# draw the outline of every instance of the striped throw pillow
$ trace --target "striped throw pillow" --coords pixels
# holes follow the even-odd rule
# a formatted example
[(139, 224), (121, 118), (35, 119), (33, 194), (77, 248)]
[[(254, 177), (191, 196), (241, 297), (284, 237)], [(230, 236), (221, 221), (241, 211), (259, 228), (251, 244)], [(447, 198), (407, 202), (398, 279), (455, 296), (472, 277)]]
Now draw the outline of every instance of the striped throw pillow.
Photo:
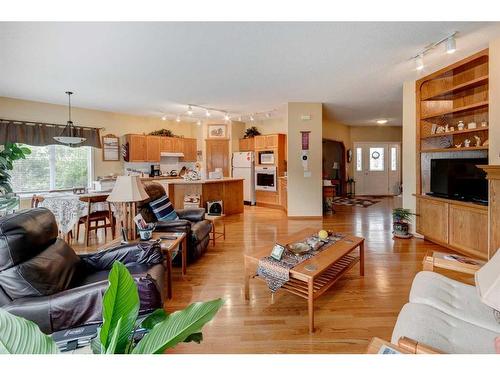
[(158, 199), (149, 203), (150, 206), (158, 221), (162, 221), (173, 220), (178, 220), (178, 216), (174, 209), (174, 208), (168, 197), (165, 195)]

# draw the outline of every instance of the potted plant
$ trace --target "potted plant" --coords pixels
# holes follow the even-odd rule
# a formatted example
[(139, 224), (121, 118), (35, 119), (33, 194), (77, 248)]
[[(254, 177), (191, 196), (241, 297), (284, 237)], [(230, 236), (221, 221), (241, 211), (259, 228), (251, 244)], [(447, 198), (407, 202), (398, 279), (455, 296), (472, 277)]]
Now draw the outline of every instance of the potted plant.
[(410, 238), (413, 236), (408, 232), (409, 228), (409, 223), (412, 217), (416, 215), (408, 209), (400, 208), (396, 208), (392, 210), (393, 226), (393, 233), (395, 237), (402, 238)]
[(257, 126), (253, 126), (251, 127), (246, 129), (244, 136), (245, 140), (247, 138), (253, 138), (253, 137), (261, 135), (261, 134), (256, 127)]
[(13, 192), (11, 182), (11, 177), (9, 171), (13, 169), (13, 161), (21, 159), (25, 159), (27, 155), (31, 154), (31, 150), (27, 147), (18, 145), (14, 143), (7, 142), (3, 147), (3, 148), (0, 152), (0, 211), (7, 212), (17, 207), (19, 201), (18, 197)]
[[(103, 297), (102, 310), (103, 322), (96, 337), (92, 340), (91, 349), (94, 354), (160, 354), (182, 342), (201, 342), (203, 338), (201, 331), (202, 327), (212, 319), (225, 302), (221, 299), (205, 302), (199, 302), (189, 305), (186, 309), (168, 314), (162, 309), (157, 309), (141, 322), (137, 322), (140, 302), (137, 287), (127, 268), (120, 261), (115, 261), (108, 278), (109, 285)], [(59, 349), (51, 337), (42, 333), (35, 323), (25, 319), (11, 314), (0, 308), (0, 354), (59, 354)], [(148, 331), (140, 340), (134, 339), (134, 332), (139, 328), (143, 328)]]

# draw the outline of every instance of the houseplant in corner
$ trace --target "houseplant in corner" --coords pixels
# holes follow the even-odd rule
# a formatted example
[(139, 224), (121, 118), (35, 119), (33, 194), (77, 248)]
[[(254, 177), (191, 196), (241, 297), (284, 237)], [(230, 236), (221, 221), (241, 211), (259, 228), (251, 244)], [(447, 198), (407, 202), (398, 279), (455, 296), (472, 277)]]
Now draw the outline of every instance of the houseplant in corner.
[(410, 238), (413, 236), (408, 232), (409, 228), (409, 223), (412, 217), (416, 215), (408, 209), (400, 208), (396, 208), (392, 210), (393, 226), (393, 236), (400, 238)]
[(13, 169), (13, 161), (21, 159), (25, 159), (27, 155), (31, 154), (31, 151), (28, 147), (20, 146), (14, 143), (7, 142), (3, 147), (3, 148), (0, 152), (0, 212), (7, 212), (17, 207), (19, 201), (18, 197), (13, 192), (11, 182), (11, 177), (9, 171)]
[[(200, 342), (203, 338), (201, 331), (202, 327), (213, 318), (224, 302), (221, 298), (207, 302), (199, 302), (191, 304), (185, 309), (168, 314), (161, 308), (152, 313), (141, 322), (137, 322), (139, 307), (139, 298), (136, 284), (126, 267), (122, 263), (115, 261), (109, 276), (109, 285), (103, 297), (103, 323), (92, 343), (92, 350), (94, 354), (162, 354), (166, 349), (171, 348), (181, 342)], [(59, 354), (59, 349), (51, 337), (42, 333), (35, 323), (8, 313), (0, 308), (0, 354)], [(139, 340), (134, 340), (134, 333), (139, 328), (144, 328), (149, 331)]]

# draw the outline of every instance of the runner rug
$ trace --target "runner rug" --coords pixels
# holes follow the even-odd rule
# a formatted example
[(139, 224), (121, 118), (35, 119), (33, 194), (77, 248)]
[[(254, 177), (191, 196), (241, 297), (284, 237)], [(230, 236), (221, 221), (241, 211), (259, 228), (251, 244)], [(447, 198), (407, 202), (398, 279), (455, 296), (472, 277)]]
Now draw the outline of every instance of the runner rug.
[(307, 243), (311, 248), (311, 250), (303, 254), (297, 255), (286, 248), (280, 261), (268, 256), (264, 257), (259, 260), (259, 264), (257, 270), (257, 275), (265, 280), (270, 290), (274, 293), (286, 283), (289, 281), (289, 277), (290, 269), (308, 259), (309, 259), (323, 251), (344, 237), (346, 236), (338, 233), (334, 233), (325, 240), (320, 240), (317, 235), (310, 236), (301, 241), (296, 241)]

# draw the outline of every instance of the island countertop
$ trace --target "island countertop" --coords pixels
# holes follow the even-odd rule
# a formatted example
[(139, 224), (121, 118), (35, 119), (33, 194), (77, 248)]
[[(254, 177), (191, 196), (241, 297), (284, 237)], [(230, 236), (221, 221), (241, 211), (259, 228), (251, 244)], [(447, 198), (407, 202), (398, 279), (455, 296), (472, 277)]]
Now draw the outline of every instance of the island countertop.
[(220, 179), (209, 179), (191, 180), (177, 179), (169, 181), (169, 184), (204, 184), (219, 183), (237, 181), (242, 181), (245, 179), (241, 178), (224, 177)]
[(184, 207), (184, 196), (193, 194), (201, 196), (201, 207), (207, 208), (207, 202), (212, 201), (222, 201), (223, 205), (223, 212), (227, 215), (242, 213), (244, 209), (243, 184), (244, 179), (240, 178), (234, 178), (227, 177), (219, 179), (205, 179), (190, 181), (177, 179), (168, 181), (168, 195), (175, 208), (180, 208)]

